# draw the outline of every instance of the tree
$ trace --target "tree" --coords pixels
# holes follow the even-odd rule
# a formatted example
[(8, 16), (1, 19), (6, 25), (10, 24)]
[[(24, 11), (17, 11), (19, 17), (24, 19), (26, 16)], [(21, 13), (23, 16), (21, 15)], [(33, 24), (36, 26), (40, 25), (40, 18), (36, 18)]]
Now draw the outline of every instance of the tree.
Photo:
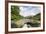
[(16, 19), (14, 20), (18, 20), (22, 18), (24, 17), (20, 15), (19, 14), (20, 10), (19, 7), (20, 6), (11, 6), (11, 18), (12, 20)]

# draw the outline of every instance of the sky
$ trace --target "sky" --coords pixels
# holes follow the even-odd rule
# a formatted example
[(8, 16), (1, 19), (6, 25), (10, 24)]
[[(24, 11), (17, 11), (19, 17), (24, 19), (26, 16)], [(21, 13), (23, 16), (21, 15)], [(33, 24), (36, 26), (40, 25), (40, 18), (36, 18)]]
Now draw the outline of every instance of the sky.
[(19, 14), (24, 17), (31, 16), (33, 16), (39, 13), (40, 13), (40, 6), (22, 6), (18, 7), (20, 8), (20, 13)]

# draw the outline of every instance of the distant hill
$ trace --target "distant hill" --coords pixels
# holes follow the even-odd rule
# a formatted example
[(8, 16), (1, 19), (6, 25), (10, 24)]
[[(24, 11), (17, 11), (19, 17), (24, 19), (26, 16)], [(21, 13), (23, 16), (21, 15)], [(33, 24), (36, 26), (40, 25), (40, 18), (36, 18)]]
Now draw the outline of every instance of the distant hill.
[(24, 18), (31, 19), (40, 20), (40, 13), (38, 13), (38, 14), (34, 16), (29, 16)]
[(40, 13), (36, 15), (33, 17), (35, 20), (40, 20), (41, 19), (40, 16), (41, 16)]

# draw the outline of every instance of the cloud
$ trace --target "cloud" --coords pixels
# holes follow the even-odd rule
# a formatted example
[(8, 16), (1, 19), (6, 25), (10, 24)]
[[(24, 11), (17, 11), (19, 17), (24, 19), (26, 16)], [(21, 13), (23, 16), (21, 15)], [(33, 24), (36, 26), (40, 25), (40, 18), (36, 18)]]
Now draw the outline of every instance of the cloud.
[(20, 15), (25, 17), (29, 16), (33, 16), (39, 13), (40, 13), (40, 7), (38, 6), (21, 6), (20, 9)]

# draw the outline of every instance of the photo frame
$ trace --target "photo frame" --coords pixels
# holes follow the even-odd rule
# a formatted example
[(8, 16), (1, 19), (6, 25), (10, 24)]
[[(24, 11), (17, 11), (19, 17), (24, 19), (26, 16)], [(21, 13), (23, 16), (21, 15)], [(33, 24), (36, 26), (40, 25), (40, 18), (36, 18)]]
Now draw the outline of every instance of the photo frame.
[[(45, 4), (43, 2), (26, 2), (26, 1), (24, 2), (24, 1), (5, 1), (5, 31), (6, 33), (23, 33), (23, 32), (42, 32), (42, 31), (45, 31)], [(14, 25), (13, 22), (14, 22)], [(19, 11), (17, 12), (17, 11)], [(15, 21), (15, 22), (14, 21)], [(36, 23), (37, 22), (37, 23)]]

